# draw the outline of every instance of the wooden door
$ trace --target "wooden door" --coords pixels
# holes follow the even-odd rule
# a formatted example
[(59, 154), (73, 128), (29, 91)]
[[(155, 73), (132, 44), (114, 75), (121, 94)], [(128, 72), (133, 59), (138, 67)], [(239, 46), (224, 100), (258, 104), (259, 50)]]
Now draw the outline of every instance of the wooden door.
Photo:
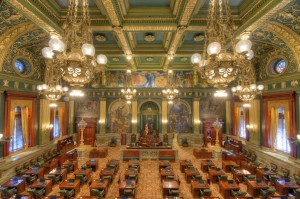
[[(86, 128), (84, 130), (83, 135), (83, 139), (84, 145), (89, 145), (94, 146), (96, 135), (96, 119), (94, 118), (84, 118), (84, 120), (87, 124)], [(78, 139), (78, 144), (80, 144), (81, 137), (81, 133), (79, 129), (77, 127), (78, 136), (77, 141)], [(76, 118), (77, 124), (81, 121), (81, 118)]]

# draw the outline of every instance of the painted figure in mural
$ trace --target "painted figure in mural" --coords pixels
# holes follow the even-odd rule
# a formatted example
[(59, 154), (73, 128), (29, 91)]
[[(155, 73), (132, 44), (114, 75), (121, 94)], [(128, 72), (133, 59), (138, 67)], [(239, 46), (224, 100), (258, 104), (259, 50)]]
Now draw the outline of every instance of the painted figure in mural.
[(145, 125), (145, 129), (144, 127), (145, 131), (145, 135), (148, 135), (149, 131), (148, 124), (147, 122)]
[(151, 73), (147, 73), (146, 75), (145, 73), (146, 83), (144, 83), (143, 87), (149, 87), (147, 88), (151, 87), (155, 87), (155, 78), (156, 78), (155, 74)]

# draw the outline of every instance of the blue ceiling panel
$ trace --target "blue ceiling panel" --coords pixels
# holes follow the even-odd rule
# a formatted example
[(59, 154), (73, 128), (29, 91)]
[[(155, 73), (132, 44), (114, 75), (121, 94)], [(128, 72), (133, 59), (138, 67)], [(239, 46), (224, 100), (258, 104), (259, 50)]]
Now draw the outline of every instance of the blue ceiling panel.
[[(163, 42), (164, 34), (166, 33), (162, 32), (153, 32), (155, 33), (149, 32), (136, 32), (135, 35), (136, 39), (138, 44), (160, 44)], [(145, 36), (149, 34), (151, 34), (155, 36), (155, 40), (150, 42), (146, 41), (145, 40)]]
[(185, 35), (183, 44), (204, 44), (204, 40), (200, 41), (195, 41), (194, 38), (199, 35), (202, 36), (204, 36), (204, 32), (187, 32), (187, 34)]
[[(93, 41), (95, 45), (100, 44), (116, 44), (116, 42), (114, 36), (111, 32), (107, 32), (103, 33), (104, 32), (94, 32), (93, 35)], [(104, 36), (106, 39), (106, 41), (99, 41), (96, 39), (98, 35)]]

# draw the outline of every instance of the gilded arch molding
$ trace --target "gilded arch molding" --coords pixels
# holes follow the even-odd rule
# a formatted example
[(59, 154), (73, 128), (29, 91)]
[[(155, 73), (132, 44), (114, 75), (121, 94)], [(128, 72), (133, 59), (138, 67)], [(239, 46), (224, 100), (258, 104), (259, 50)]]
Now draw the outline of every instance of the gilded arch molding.
[(275, 34), (285, 42), (292, 52), (295, 59), (297, 61), (298, 71), (300, 71), (300, 36), (292, 30), (289, 28), (279, 23), (275, 22), (269, 22), (263, 27), (267, 30), (274, 33)]
[(15, 26), (14, 26), (5, 32), (0, 38), (0, 71), (2, 71), (3, 62), (7, 52), (9, 49), (19, 37), (25, 34), (34, 30), (39, 29), (36, 25), (30, 22), (24, 22), (26, 23), (21, 23)]

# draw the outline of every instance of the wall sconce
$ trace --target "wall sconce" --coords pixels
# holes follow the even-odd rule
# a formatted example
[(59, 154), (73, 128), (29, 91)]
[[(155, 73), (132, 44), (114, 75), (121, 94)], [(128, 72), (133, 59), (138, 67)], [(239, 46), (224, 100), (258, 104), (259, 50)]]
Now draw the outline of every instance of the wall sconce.
[(99, 124), (104, 124), (105, 122), (105, 120), (99, 120)]
[(296, 135), (296, 138), (288, 138), (288, 139), (291, 143), (300, 144), (300, 134)]
[(168, 120), (162, 120), (163, 125), (164, 124), (168, 123)]
[(53, 125), (54, 124), (47, 124), (44, 129), (44, 133), (46, 134), (50, 133), (51, 129), (52, 131)]
[(255, 127), (251, 124), (246, 125), (246, 128), (249, 129), (249, 130), (254, 128)]
[(132, 120), (132, 122), (131, 120), (132, 124), (137, 124), (137, 120)]
[(196, 124), (200, 124), (201, 122), (201, 120), (195, 120), (194, 123)]
[(298, 133), (297, 138), (300, 142), (300, 134), (299, 135)]

